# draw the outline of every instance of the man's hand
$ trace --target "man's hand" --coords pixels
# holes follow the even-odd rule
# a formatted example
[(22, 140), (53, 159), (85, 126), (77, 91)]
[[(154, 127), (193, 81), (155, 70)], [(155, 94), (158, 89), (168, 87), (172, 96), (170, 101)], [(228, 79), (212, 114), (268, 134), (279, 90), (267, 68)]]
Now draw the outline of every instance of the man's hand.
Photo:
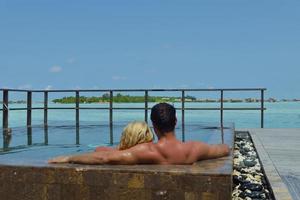
[(70, 161), (70, 156), (60, 156), (53, 158), (49, 160), (48, 159), (48, 163), (52, 164), (57, 163), (69, 163)]

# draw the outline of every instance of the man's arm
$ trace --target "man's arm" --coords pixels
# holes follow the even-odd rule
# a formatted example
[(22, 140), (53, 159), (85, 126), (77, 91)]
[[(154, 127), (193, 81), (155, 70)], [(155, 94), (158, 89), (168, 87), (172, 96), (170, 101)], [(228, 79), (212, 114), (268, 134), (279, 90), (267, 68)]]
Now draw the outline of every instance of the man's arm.
[(158, 158), (157, 153), (153, 151), (149, 148), (148, 144), (139, 144), (129, 149), (120, 151), (118, 150), (114, 151), (110, 151), (94, 152), (76, 155), (66, 156), (60, 156), (52, 159), (47, 162), (52, 163), (71, 163), (92, 164), (128, 164), (126, 165), (135, 164), (158, 163)]
[(229, 155), (230, 153), (230, 149), (228, 145), (226, 144), (215, 144), (213, 145), (209, 145), (209, 147), (208, 154), (206, 155), (208, 159), (215, 158), (217, 158)]
[(193, 142), (192, 148), (192, 157), (191, 159), (201, 160), (217, 158), (229, 155), (230, 151), (230, 148), (225, 144), (215, 144), (211, 145), (201, 142)]
[(116, 148), (110, 147), (100, 146), (98, 147), (96, 147), (95, 152), (104, 151), (110, 151), (119, 150)]

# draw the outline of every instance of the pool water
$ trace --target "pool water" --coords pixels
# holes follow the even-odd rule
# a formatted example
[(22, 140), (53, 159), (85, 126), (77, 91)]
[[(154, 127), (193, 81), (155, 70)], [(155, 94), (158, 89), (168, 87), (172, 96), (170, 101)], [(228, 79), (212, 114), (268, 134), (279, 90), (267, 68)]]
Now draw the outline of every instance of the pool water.
[[(113, 146), (117, 146), (123, 129), (127, 123), (118, 123), (113, 126), (113, 137), (114, 143), (111, 145), (109, 142), (110, 134), (109, 125), (102, 125), (84, 124), (77, 128), (73, 126), (56, 125), (50, 126), (46, 129), (42, 126), (35, 126), (29, 129), (25, 127), (18, 127), (12, 128), (11, 135), (7, 136), (0, 134), (0, 144), (2, 144), (0, 151), (0, 163), (11, 164), (38, 163), (45, 163), (48, 159), (59, 155), (80, 153), (92, 151), (98, 146)], [(191, 124), (186, 124), (184, 138), (185, 141), (193, 140), (202, 141), (211, 144), (225, 143), (231, 145), (233, 137), (234, 128), (233, 124), (227, 124), (221, 129), (218, 125), (207, 123), (195, 123)], [(177, 126), (175, 130), (177, 138), (183, 140), (181, 126)]]

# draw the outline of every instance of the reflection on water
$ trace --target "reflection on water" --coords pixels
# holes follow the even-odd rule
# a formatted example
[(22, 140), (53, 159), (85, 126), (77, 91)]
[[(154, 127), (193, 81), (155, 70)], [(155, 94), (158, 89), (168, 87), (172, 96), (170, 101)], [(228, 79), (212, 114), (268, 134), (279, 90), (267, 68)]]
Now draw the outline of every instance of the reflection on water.
[(32, 127), (27, 127), (27, 143), (28, 145), (32, 145)]
[(76, 127), (76, 144), (79, 145), (80, 143), (80, 129), (77, 125)]
[(44, 144), (47, 145), (48, 145), (48, 126), (45, 126), (44, 129)]
[(9, 127), (9, 129), (3, 129), (3, 151), (7, 151), (9, 148), (10, 143), (12, 135), (12, 131)]

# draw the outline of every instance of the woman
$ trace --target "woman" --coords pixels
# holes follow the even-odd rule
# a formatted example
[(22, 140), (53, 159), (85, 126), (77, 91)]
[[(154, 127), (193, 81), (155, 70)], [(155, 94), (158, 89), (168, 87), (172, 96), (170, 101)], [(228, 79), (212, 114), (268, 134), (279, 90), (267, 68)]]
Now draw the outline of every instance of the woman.
[(154, 137), (152, 132), (150, 128), (146, 122), (140, 121), (135, 121), (128, 124), (127, 125), (123, 130), (121, 138), (120, 143), (117, 148), (105, 147), (97, 147), (95, 150), (96, 152), (101, 151), (122, 150), (124, 150), (129, 148), (138, 144), (150, 142), (152, 142)]

